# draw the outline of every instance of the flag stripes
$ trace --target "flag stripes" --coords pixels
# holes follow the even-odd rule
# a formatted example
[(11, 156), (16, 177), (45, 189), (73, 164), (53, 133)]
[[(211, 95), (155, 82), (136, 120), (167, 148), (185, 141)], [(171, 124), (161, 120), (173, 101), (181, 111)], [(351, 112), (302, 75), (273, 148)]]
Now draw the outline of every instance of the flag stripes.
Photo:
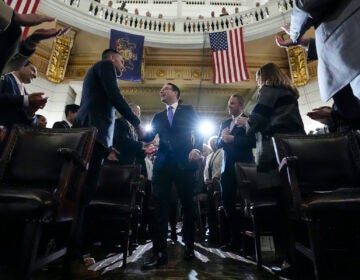
[(220, 32), (214, 32), (209, 34), (210, 39), (210, 43), (212, 51), (213, 73), (213, 83), (232, 83), (246, 80), (250, 79), (246, 65), (244, 47), (242, 31), (242, 27), (236, 29)]
[[(6, 4), (13, 8), (13, 10), (21, 14), (28, 14), (35, 13), (36, 10), (39, 4), (40, 0), (6, 0)], [(27, 28), (24, 28), (22, 36), (25, 39), (29, 30), (29, 27), (25, 27)]]

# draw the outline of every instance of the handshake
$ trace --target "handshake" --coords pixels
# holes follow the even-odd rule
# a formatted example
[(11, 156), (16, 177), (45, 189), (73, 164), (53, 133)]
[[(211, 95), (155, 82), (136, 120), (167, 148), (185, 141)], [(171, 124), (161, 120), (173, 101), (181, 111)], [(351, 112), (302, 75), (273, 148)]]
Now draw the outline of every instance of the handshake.
[(35, 93), (29, 94), (28, 97), (29, 104), (28, 105), (28, 111), (30, 115), (34, 115), (37, 110), (42, 109), (44, 108), (47, 102), (48, 98), (49, 97), (44, 97), (44, 93), (37, 92)]
[(145, 152), (145, 154), (152, 154), (157, 151), (157, 147), (154, 144), (150, 143), (143, 143), (143, 148)]

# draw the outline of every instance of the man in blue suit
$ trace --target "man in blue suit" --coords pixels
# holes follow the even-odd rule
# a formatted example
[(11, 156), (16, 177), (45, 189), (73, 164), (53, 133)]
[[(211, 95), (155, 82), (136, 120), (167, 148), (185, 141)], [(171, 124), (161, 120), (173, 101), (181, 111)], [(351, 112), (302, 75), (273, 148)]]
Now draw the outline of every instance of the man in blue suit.
[(121, 75), (124, 69), (124, 62), (122, 57), (119, 53), (112, 49), (106, 49), (102, 54), (102, 60), (94, 64), (87, 73), (84, 80), (80, 107), (73, 125), (74, 128), (79, 127), (96, 127), (98, 130), (96, 141), (89, 167), (87, 176), (82, 193), (80, 197), (79, 222), (78, 230), (73, 239), (73, 246), (70, 256), (74, 255), (79, 256), (80, 243), (82, 231), (82, 224), (84, 207), (88, 204), (95, 192), (102, 164), (109, 152), (109, 148), (112, 146), (114, 129), (115, 115), (116, 110), (133, 125), (141, 136), (140, 121), (131, 109), (121, 93), (117, 81), (117, 77)]
[[(37, 122), (35, 115), (35, 113), (39, 108), (43, 108), (46, 104), (47, 98), (43, 98), (41, 105), (35, 107), (31, 99), (33, 98), (32, 94), (29, 95), (25, 88), (25, 84), (29, 84), (34, 79), (37, 77), (37, 67), (28, 60), (25, 65), (18, 70), (10, 73), (6, 75), (1, 76), (0, 83), (0, 96), (6, 97), (13, 100), (21, 96), (23, 101), (23, 106), (20, 106), (16, 109), (9, 107), (2, 109), (0, 113), (0, 125), (4, 125), (9, 131), (14, 124), (32, 125), (35, 126)], [(35, 94), (41, 98), (39, 94)]]
[(172, 184), (176, 184), (177, 192), (183, 207), (184, 214), (183, 237), (185, 248), (184, 259), (187, 260), (194, 258), (194, 213), (193, 196), (195, 173), (197, 166), (195, 161), (201, 157), (202, 142), (203, 140), (197, 128), (199, 120), (197, 113), (192, 106), (179, 104), (180, 92), (179, 88), (175, 85), (171, 83), (167, 83), (160, 89), (160, 99), (166, 106), (166, 110), (154, 115), (151, 123), (152, 131), (142, 138), (143, 141), (148, 142), (152, 141), (157, 134), (159, 137), (159, 146), (153, 168), (152, 187), (152, 192), (155, 204), (153, 247), (153, 258), (148, 262), (144, 264), (143, 269), (150, 269), (167, 264), (168, 259), (166, 250), (169, 214), (169, 204)]
[(235, 206), (237, 194), (236, 189), (236, 183), (234, 171), (234, 163), (239, 162), (254, 163), (254, 159), (252, 149), (255, 145), (255, 138), (253, 137), (246, 136), (246, 131), (244, 128), (235, 126), (236, 121), (242, 114), (244, 102), (242, 97), (238, 95), (232, 95), (229, 99), (228, 104), (228, 108), (231, 118), (227, 119), (221, 125), (217, 145), (218, 148), (223, 148), (223, 160), (220, 180), (223, 204), (225, 209), (228, 220), (230, 231), (230, 243), (222, 247), (222, 249), (227, 250), (237, 249), (238, 245), (239, 245), (237, 237), (240, 237), (239, 224), (239, 220), (237, 219)]

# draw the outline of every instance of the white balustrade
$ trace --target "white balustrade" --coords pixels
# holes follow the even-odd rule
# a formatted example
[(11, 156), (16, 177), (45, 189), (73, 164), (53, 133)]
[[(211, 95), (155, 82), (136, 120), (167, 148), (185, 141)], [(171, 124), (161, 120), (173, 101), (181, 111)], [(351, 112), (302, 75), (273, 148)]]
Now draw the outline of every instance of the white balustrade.
[[(186, 20), (185, 18), (167, 17), (160, 19), (153, 17), (147, 17), (107, 7), (107, 6), (91, 0), (53, 0), (40, 2), (39, 10), (45, 13), (69, 24), (82, 29), (105, 37), (109, 37), (110, 29), (116, 29), (126, 32), (145, 36), (145, 45), (159, 47), (182, 48), (195, 48), (202, 47), (204, 43), (204, 33), (223, 31), (241, 26), (244, 28), (244, 40), (248, 41), (272, 34), (280, 31), (280, 26), (286, 23), (289, 19), (293, 4), (293, 0), (271, 0), (259, 7), (242, 11), (236, 14), (231, 14), (227, 16), (211, 18), (207, 17), (200, 20), (196, 19)], [(237, 2), (238, 6), (238, 0), (229, 0), (225, 1), (219, 0), (177, 0), (182, 1), (181, 6), (198, 10), (207, 5), (220, 7), (229, 7)], [(177, 10), (176, 6), (178, 2), (174, 0), (127, 0), (125, 3), (135, 5), (152, 5), (152, 11), (162, 11), (160, 7), (168, 6), (168, 10)], [(222, 3), (219, 5), (214, 5), (218, 3)]]

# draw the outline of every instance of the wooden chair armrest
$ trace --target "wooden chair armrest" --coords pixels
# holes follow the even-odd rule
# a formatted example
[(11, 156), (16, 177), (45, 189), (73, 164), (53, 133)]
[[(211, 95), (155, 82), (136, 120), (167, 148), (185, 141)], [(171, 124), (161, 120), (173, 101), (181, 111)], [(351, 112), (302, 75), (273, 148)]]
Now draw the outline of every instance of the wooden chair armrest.
[(72, 149), (68, 148), (59, 148), (56, 153), (62, 156), (66, 158), (65, 159), (73, 161), (74, 163), (85, 171), (88, 169), (88, 165), (82, 160), (78, 152)]
[(293, 166), (297, 160), (299, 158), (296, 156), (289, 156), (291, 157), (286, 157), (282, 159), (278, 168), (278, 170), (280, 173), (283, 172), (284, 168), (288, 166)]
[(295, 171), (295, 166), (298, 159), (298, 157), (296, 156), (290, 156), (282, 159), (280, 164), (279, 167), (279, 171), (283, 182), (284, 182), (283, 186), (286, 186), (287, 192), (288, 194), (291, 198), (291, 204), (290, 211), (294, 214), (292, 215), (298, 216), (300, 212), (299, 206), (300, 206), (302, 199), (302, 197), (300, 189), (299, 189), (297, 177)]

